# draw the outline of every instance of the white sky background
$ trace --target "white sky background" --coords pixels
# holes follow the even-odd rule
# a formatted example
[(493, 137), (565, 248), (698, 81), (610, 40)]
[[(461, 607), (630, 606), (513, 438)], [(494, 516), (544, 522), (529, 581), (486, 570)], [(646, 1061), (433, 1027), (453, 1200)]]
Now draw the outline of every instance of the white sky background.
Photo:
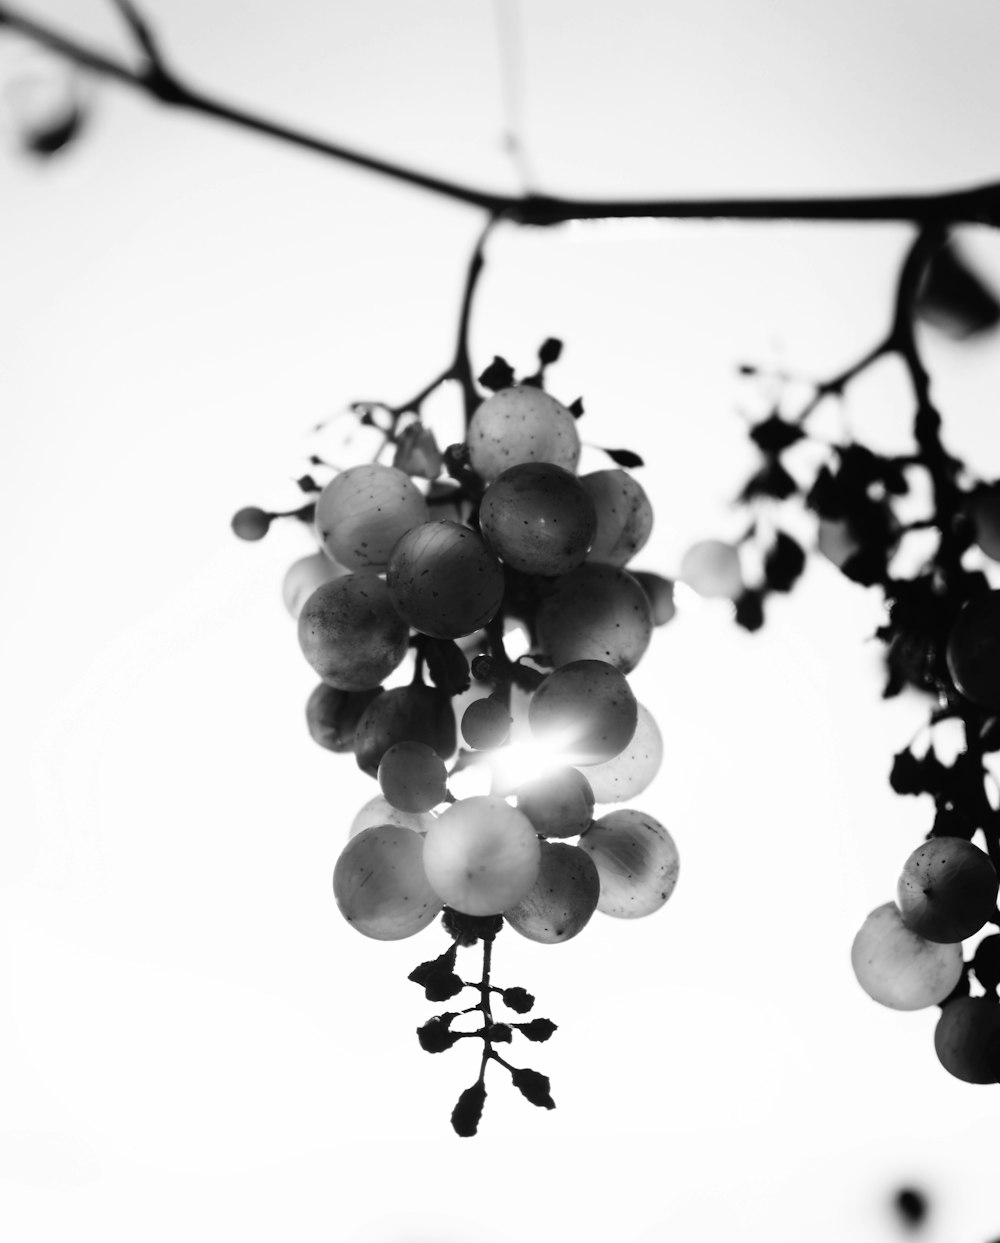
[[(418, 1048), (413, 1029), (436, 1010), (405, 974), (446, 945), (436, 924), (413, 940), (384, 945), (359, 937), (337, 915), (329, 880), (352, 813), (375, 789), (350, 760), (318, 749), (304, 731), (303, 706), (314, 683), (279, 597), (285, 566), (310, 549), (304, 531), (282, 527), (256, 546), (234, 540), (228, 519), (241, 505), (294, 506), (314, 424), (356, 398), (405, 400), (448, 361), (466, 260), (482, 222), (476, 211), (96, 85), (86, 140), (45, 168), (7, 152), (0, 163), (0, 508), (3, 813), (0, 846), (0, 1232), (12, 1240), (229, 1238), (367, 1243), (539, 1243), (543, 1240), (890, 1240), (897, 1234), (886, 1204), (896, 1185), (916, 1183), (935, 1200), (928, 1240), (977, 1243), (998, 1234), (996, 1092), (948, 1078), (931, 1046), (937, 1010), (897, 1015), (868, 1000), (850, 974), (849, 944), (865, 913), (892, 896), (900, 864), (929, 826), (929, 808), (889, 792), (888, 763), (924, 719), (922, 705), (879, 700), (875, 599), (818, 562), (756, 637), (739, 632), (717, 608), (690, 611), (656, 636), (632, 683), (666, 736), (664, 770), (638, 804), (668, 825), (682, 852), (679, 888), (661, 913), (633, 924), (597, 916), (573, 943), (550, 949), (506, 933), (496, 943), (495, 980), (528, 987), (560, 1031), (511, 1055), (551, 1075), (556, 1111), (534, 1110), (495, 1072), (479, 1137), (457, 1140), (447, 1117), (479, 1063), (464, 1045), (433, 1059)], [(608, 195), (919, 190), (995, 177), (1000, 9), (986, 2), (604, 4), (542, 0), (521, 6), (523, 135), (540, 190)], [(584, 439), (640, 451), (657, 526), (636, 566), (672, 574), (689, 542), (739, 529), (728, 501), (752, 465), (739, 410), (761, 411), (759, 390), (734, 376), (738, 361), (771, 362), (819, 378), (851, 361), (883, 333), (906, 228), (681, 224), (496, 232), (476, 303), (471, 342), (479, 371), (497, 352), (525, 371), (547, 335), (566, 342), (548, 385), (563, 400), (585, 397)], [(193, 82), (359, 148), (480, 186), (520, 188), (502, 144), (503, 96), (494, 8), (484, 0), (390, 4), (161, 0), (148, 6), (168, 50)], [(988, 477), (1000, 474), (998, 343), (960, 346), (925, 341), (950, 445)], [(911, 411), (908, 387), (889, 365), (852, 389), (847, 414), (876, 444), (899, 445)], [(32, 11), (127, 50), (111, 8), (94, 0), (38, 0)], [(997, 273), (1000, 247), (980, 232), (968, 244)], [(458, 399), (446, 393), (427, 410), (448, 426)]]

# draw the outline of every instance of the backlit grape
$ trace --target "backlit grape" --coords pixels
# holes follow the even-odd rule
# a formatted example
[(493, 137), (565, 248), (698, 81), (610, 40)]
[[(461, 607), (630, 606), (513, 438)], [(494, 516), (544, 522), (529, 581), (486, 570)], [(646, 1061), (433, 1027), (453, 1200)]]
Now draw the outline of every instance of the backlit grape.
[(948, 638), (946, 653), (947, 665), (957, 688), (966, 698), (984, 707), (1000, 711), (1000, 590), (992, 590), (972, 598), (962, 608)]
[(333, 561), (324, 552), (320, 551), (303, 557), (292, 563), (284, 577), (282, 585), (282, 596), (285, 607), (293, 618), (297, 619), (305, 602), (318, 587), (348, 573), (346, 569)]
[(596, 515), (593, 502), (576, 476), (563, 468), (548, 462), (525, 462), (504, 470), (486, 490), (481, 502), (479, 518), (483, 537), (498, 556), (508, 565), (524, 573), (545, 576), (565, 574), (582, 563), (588, 554), (596, 531)]
[(393, 744), (383, 754), (378, 766), (377, 777), (383, 795), (395, 807), (404, 812), (428, 812), (444, 800), (447, 783), (447, 773), (444, 762), (431, 747), (424, 743), (407, 740)]
[(334, 896), (340, 912), (352, 926), (364, 935), (379, 940), (399, 940), (413, 935), (431, 923), (442, 908), (441, 900), (429, 884), (422, 865), (423, 837), (409, 829), (389, 823), (364, 829), (349, 840), (336, 861), (333, 878)]
[(653, 524), (653, 510), (646, 492), (633, 476), (624, 470), (617, 468), (597, 471), (580, 476), (580, 483), (594, 503), (597, 522), (597, 529), (588, 560), (622, 567), (647, 543)]
[(897, 886), (897, 900), (903, 922), (908, 928), (931, 941), (947, 943), (962, 941), (980, 930), (995, 910), (998, 890), (997, 873), (988, 855), (972, 843), (962, 838), (942, 836), (929, 839), (911, 853), (904, 866)]
[(525, 782), (517, 787), (517, 807), (528, 817), (537, 833), (544, 837), (565, 838), (579, 835), (590, 825), (594, 807), (595, 797), (588, 778), (576, 768), (565, 766)]
[(573, 415), (566, 407), (536, 386), (517, 385), (499, 391), (484, 401), (473, 414), (467, 434), (471, 466), (480, 477), (489, 482), (510, 466), (527, 461), (552, 462), (574, 473), (579, 460), (580, 442)]
[(609, 813), (595, 821), (580, 839), (579, 846), (591, 854), (600, 877), (600, 893), (598, 908), (601, 912), (617, 918), (639, 918), (654, 912), (664, 905), (673, 892), (679, 874), (679, 858), (676, 846), (668, 830), (654, 818), (634, 809), (623, 809)]
[(995, 1000), (984, 997), (957, 997), (948, 1002), (943, 1008), (934, 1032), (935, 1051), (941, 1063), (950, 1074), (963, 1081), (976, 1084), (996, 1083), (1000, 1077), (1000, 1007)]
[(377, 687), (363, 691), (345, 691), (321, 682), (311, 693), (306, 706), (306, 721), (311, 737), (321, 746), (335, 752), (345, 752), (353, 750), (356, 725), (361, 715), (375, 696), (382, 693), (382, 687)]
[(389, 824), (405, 827), (421, 834), (425, 833), (434, 822), (435, 817), (429, 813), (415, 813), (403, 812), (393, 806), (380, 794), (368, 800), (356, 814), (349, 827), (348, 836), (353, 837), (366, 828), (380, 825)]
[(735, 599), (743, 591), (743, 578), (738, 550), (733, 545), (717, 540), (705, 540), (692, 545), (683, 556), (678, 577), (702, 597)]
[(592, 788), (595, 800), (599, 803), (606, 804), (625, 802), (643, 792), (651, 783), (659, 771), (663, 755), (663, 743), (661, 734), (653, 716), (642, 704), (637, 704), (637, 724), (632, 739), (618, 755), (602, 763), (586, 767), (586, 776)]
[(539, 840), (530, 822), (522, 813), (498, 796), (473, 796), (452, 804), (437, 819), (424, 838), (423, 864), (429, 883), (445, 904), (464, 914), (480, 916), (499, 914), (522, 900), (533, 888), (539, 872)]
[(631, 575), (617, 567), (587, 562), (572, 572), (554, 581), (543, 597), (537, 616), (538, 646), (556, 666), (579, 660), (592, 659), (606, 661), (627, 674), (635, 668), (649, 645), (653, 627), (652, 609), (645, 592)]
[(637, 721), (637, 706), (635, 697), (624, 675), (612, 665), (600, 660), (580, 660), (558, 667), (542, 681), (534, 692), (528, 706), (528, 723), (533, 735), (547, 746), (558, 748), (570, 764), (598, 764), (620, 753), (633, 738)]
[(596, 909), (600, 892), (600, 881), (597, 868), (591, 856), (578, 846), (562, 842), (550, 843), (540, 842), (540, 863), (537, 881), (527, 896), (516, 905), (504, 911), (504, 919), (516, 931), (530, 940), (546, 944), (553, 944), (567, 941), (578, 934), (588, 922)]
[(232, 530), (239, 538), (248, 541), (255, 541), (264, 537), (268, 532), (271, 522), (271, 515), (258, 507), (245, 507), (234, 514), (231, 523)]
[(961, 975), (963, 958), (960, 944), (947, 944), (930, 941), (907, 928), (895, 902), (887, 902), (870, 913), (852, 943), (851, 962), (858, 983), (871, 998), (889, 1008), (908, 1011), (925, 1008), (939, 1003), (952, 992)]
[(456, 735), (455, 720), (449, 696), (439, 690), (422, 685), (408, 685), (387, 690), (370, 704), (359, 719), (355, 732), (355, 755), (359, 767), (373, 777), (377, 776), (378, 766), (386, 750), (395, 743), (409, 741), (425, 742), (445, 761), (456, 751)]
[(477, 532), (454, 521), (426, 522), (407, 532), (393, 547), (388, 563), (386, 582), (398, 612), (416, 629), (432, 637), (454, 639), (468, 635), (485, 626), (496, 613), (503, 599), (504, 579), (502, 566)]
[(500, 746), (506, 741), (510, 733), (512, 722), (510, 713), (503, 703), (490, 696), (473, 700), (466, 708), (461, 720), (461, 730), (464, 740), (470, 748), (477, 750), (490, 750)]
[(659, 627), (672, 620), (676, 613), (676, 606), (674, 600), (674, 585), (672, 581), (652, 572), (630, 569), (629, 572), (642, 588), (650, 602), (654, 625)]
[(298, 619), (298, 635), (303, 654), (323, 680), (343, 690), (366, 690), (379, 685), (402, 661), (408, 649), (409, 633), (406, 623), (396, 611), (385, 583), (376, 576), (368, 574), (347, 574), (317, 588), (303, 606)]
[(411, 528), (427, 521), (429, 516), (425, 498), (407, 474), (392, 467), (372, 463), (348, 468), (336, 475), (326, 486), (316, 500), (315, 527), (324, 547), (333, 559), (350, 569), (370, 567), (384, 570), (393, 546)]

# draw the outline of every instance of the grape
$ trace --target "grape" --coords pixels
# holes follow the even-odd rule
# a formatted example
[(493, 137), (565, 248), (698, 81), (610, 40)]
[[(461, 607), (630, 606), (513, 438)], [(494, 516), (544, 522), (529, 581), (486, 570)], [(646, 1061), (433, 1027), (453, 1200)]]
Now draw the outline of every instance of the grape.
[(438, 690), (418, 684), (389, 689), (375, 699), (362, 714), (355, 731), (355, 755), (359, 768), (376, 778), (379, 764), (386, 750), (395, 743), (406, 741), (422, 742), (433, 748), (442, 759), (448, 759), (456, 751), (456, 734), (454, 714), (449, 696)]
[(392, 467), (372, 463), (348, 468), (337, 475), (326, 485), (316, 501), (315, 526), (324, 548), (338, 562), (351, 569), (370, 567), (384, 570), (393, 546), (411, 528), (428, 520), (428, 510), (424, 497), (408, 475)]
[(601, 912), (617, 918), (639, 918), (657, 911), (671, 896), (678, 878), (679, 858), (675, 843), (666, 828), (653, 818), (633, 809), (623, 809), (609, 813), (595, 821), (580, 838), (580, 846), (592, 855), (600, 877), (600, 893), (598, 908)]
[(430, 885), (446, 905), (464, 914), (482, 916), (499, 914), (522, 900), (533, 888), (538, 876), (540, 854), (538, 837), (526, 816), (499, 797), (486, 795), (463, 799), (449, 806), (437, 819), (424, 838), (423, 865)]
[(241, 539), (248, 541), (255, 541), (264, 537), (268, 532), (273, 516), (258, 507), (246, 507), (236, 512), (231, 521), (231, 527), (234, 533)]
[(442, 908), (442, 903), (429, 884), (422, 865), (423, 838), (409, 828), (387, 823), (366, 828), (349, 840), (337, 860), (333, 876), (334, 897), (341, 914), (359, 933), (377, 940), (399, 940), (413, 935), (431, 923)]
[(643, 792), (657, 775), (662, 761), (663, 743), (659, 729), (649, 710), (637, 703), (637, 723), (632, 739), (618, 755), (602, 763), (587, 767), (586, 776), (591, 785), (596, 802), (605, 804), (624, 802)]
[(511, 715), (503, 703), (491, 697), (483, 697), (470, 703), (463, 714), (461, 722), (461, 731), (464, 739), (468, 746), (476, 750), (490, 750), (502, 745), (508, 738), (512, 723)]
[(995, 483), (981, 487), (971, 495), (967, 508), (967, 512), (972, 521), (975, 541), (983, 552), (993, 560), (1000, 560), (1000, 485)]
[(625, 470), (616, 468), (591, 472), (580, 477), (580, 483), (594, 502), (597, 520), (597, 529), (588, 560), (622, 567), (647, 543), (653, 524), (653, 510), (647, 494), (640, 484)]
[(357, 813), (349, 828), (348, 837), (352, 837), (369, 827), (389, 824), (407, 828), (421, 834), (425, 834), (434, 822), (434, 816), (428, 813), (410, 813), (401, 811), (388, 802), (383, 795), (379, 794), (368, 800)]
[(634, 734), (637, 721), (637, 704), (627, 680), (614, 666), (599, 660), (581, 660), (564, 665), (546, 676), (534, 692), (528, 706), (528, 723), (533, 735), (547, 745), (561, 748), (573, 764), (595, 764), (616, 756), (627, 746)]
[(982, 939), (976, 948), (973, 960), (973, 969), (977, 978), (987, 992), (995, 992), (1000, 983), (1000, 935), (994, 934)]
[(597, 907), (600, 891), (600, 880), (597, 868), (589, 854), (578, 846), (562, 842), (557, 843), (541, 842), (540, 847), (540, 862), (538, 878), (530, 893), (517, 904), (504, 911), (504, 917), (513, 929), (530, 940), (547, 944), (565, 942), (575, 936), (589, 921)]
[(946, 1070), (955, 1077), (968, 1083), (981, 1084), (997, 1082), (1000, 1073), (1000, 1008), (995, 1001), (985, 997), (959, 997), (951, 1000), (944, 1006), (935, 1028), (934, 1039), (937, 1056)]
[(679, 578), (701, 596), (734, 599), (743, 592), (743, 581), (738, 550), (730, 544), (716, 540), (705, 540), (692, 545), (683, 556)]
[(377, 779), (385, 797), (394, 807), (405, 812), (428, 812), (444, 800), (447, 786), (447, 772), (443, 761), (428, 744), (406, 740), (392, 745), (384, 752), (377, 769)]
[(561, 467), (548, 462), (525, 462), (504, 470), (488, 487), (481, 501), (479, 517), (482, 534), (489, 545), (506, 564), (523, 573), (546, 576), (565, 574), (580, 565), (586, 558), (596, 531), (596, 515), (593, 502), (575, 475)]
[(325, 682), (344, 690), (368, 690), (380, 684), (402, 661), (408, 651), (409, 629), (395, 609), (385, 583), (374, 575), (348, 574), (316, 589), (303, 606), (298, 619), (298, 637), (303, 653), (310, 664)]
[(676, 612), (674, 597), (674, 585), (672, 581), (652, 572), (636, 570), (628, 571), (642, 588), (651, 604), (654, 625), (658, 627), (672, 620)]
[(653, 626), (652, 608), (644, 591), (630, 574), (616, 567), (588, 562), (554, 582), (543, 597), (537, 615), (538, 645), (555, 666), (586, 659), (606, 660), (626, 674), (635, 668), (649, 644)]
[(483, 402), (474, 413), (466, 435), (472, 469), (485, 481), (492, 481), (506, 468), (527, 461), (550, 462), (575, 472), (579, 459), (580, 442), (572, 412), (542, 390), (530, 385), (517, 385), (499, 391)]
[(365, 709), (375, 696), (382, 693), (381, 686), (363, 691), (345, 691), (321, 682), (310, 695), (306, 707), (306, 721), (311, 737), (321, 746), (335, 752), (345, 752), (353, 750), (357, 722)]
[(931, 941), (946, 943), (960, 942), (980, 930), (995, 910), (998, 890), (997, 873), (988, 855), (970, 842), (962, 838), (941, 836), (929, 839), (911, 853), (904, 866), (897, 886), (897, 900), (904, 924), (911, 930)]
[(418, 631), (436, 638), (453, 639), (469, 635), (485, 626), (496, 613), (503, 599), (504, 577), (501, 565), (477, 532), (456, 522), (442, 521), (422, 523), (403, 535), (393, 548), (389, 558), (386, 581), (397, 610)]
[(282, 586), (282, 596), (285, 607), (293, 618), (297, 619), (305, 602), (318, 587), (348, 573), (346, 569), (333, 561), (324, 553), (320, 551), (303, 557), (292, 563), (285, 575)]
[(588, 778), (574, 768), (565, 766), (517, 786), (517, 807), (528, 817), (537, 833), (544, 837), (562, 838), (575, 836), (583, 832), (591, 822), (595, 799)]
[(963, 960), (961, 945), (932, 942), (905, 927), (896, 902), (887, 902), (870, 913), (855, 937), (851, 951), (852, 966), (859, 984), (872, 999), (889, 1008), (907, 1011), (921, 1009), (939, 1003), (952, 992), (961, 977)]
[(971, 599), (962, 608), (948, 638), (946, 652), (947, 666), (957, 688), (968, 699), (981, 706), (1000, 711), (1000, 590), (992, 590)]

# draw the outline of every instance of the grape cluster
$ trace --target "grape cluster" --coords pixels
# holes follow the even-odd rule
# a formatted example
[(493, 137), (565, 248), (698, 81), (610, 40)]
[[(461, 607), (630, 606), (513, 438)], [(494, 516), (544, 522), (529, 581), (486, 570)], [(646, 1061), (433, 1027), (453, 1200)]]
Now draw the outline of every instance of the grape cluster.
[[(645, 916), (665, 905), (677, 881), (679, 856), (671, 834), (654, 817), (624, 804), (646, 790), (661, 765), (662, 740), (652, 714), (637, 701), (628, 680), (650, 644), (654, 628), (672, 616), (671, 582), (651, 572), (631, 573), (626, 567), (648, 540), (654, 517), (648, 495), (622, 463), (642, 465), (629, 451), (610, 451), (615, 467), (579, 475), (581, 405), (565, 406), (542, 388), (542, 372), (519, 383), (504, 360), (496, 358), (479, 383), (491, 391), (472, 412), (464, 441), (441, 452), (419, 418), (403, 425), (393, 417), (385, 437), (396, 448), (392, 465), (378, 460), (341, 469), (316, 494), (308, 515), (319, 547), (289, 567), (282, 594), (296, 618), (301, 651), (320, 679), (305, 707), (309, 733), (325, 749), (350, 753), (380, 789), (355, 816), (333, 872), (333, 894), (341, 915), (358, 933), (382, 941), (414, 936), (440, 916), (454, 944), (410, 975), (435, 1002), (478, 988), (480, 1002), (466, 1010), (437, 1016), (417, 1032), (423, 1049), (437, 1053), (468, 1037), (484, 1041), (480, 1076), (456, 1107), (452, 1122), (458, 1134), (474, 1134), (484, 1098), (487, 1061), (503, 1064), (526, 1099), (551, 1108), (548, 1082), (542, 1074), (508, 1064), (493, 1047), (518, 1033), (531, 1041), (547, 1040), (556, 1027), (547, 1019), (498, 1023), (491, 1007), (497, 999), (522, 1014), (534, 1004), (526, 990), (489, 984), (490, 953), (502, 925), (539, 944), (558, 944), (578, 935), (597, 911), (620, 919)], [(454, 972), (457, 948), (483, 942), (483, 980), (468, 984)], [(242, 538), (261, 538), (274, 515), (244, 509), (233, 521)], [(515, 626), (529, 649), (513, 657), (507, 650)], [(453, 1028), (452, 1023), (477, 1011), (482, 1023), (473, 1030)], [(539, 353), (543, 365), (559, 353), (550, 340)], [(469, 793), (458, 776), (480, 780)]]

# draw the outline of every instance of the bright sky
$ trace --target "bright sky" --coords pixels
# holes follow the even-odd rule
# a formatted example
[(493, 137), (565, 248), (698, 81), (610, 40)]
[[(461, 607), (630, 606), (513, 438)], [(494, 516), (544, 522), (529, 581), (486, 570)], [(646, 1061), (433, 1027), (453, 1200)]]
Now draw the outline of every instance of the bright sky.
[[(376, 790), (349, 760), (318, 749), (304, 730), (303, 707), (314, 682), (280, 598), (285, 567), (310, 549), (304, 531), (281, 527), (256, 546), (235, 541), (228, 519), (243, 504), (290, 508), (319, 422), (355, 399), (404, 400), (448, 361), (466, 260), (482, 222), (477, 212), (88, 82), (93, 121), (77, 148), (44, 168), (7, 149), (0, 158), (0, 400), (6, 435), (0, 466), (4, 808), (0, 850), (0, 1232), (19, 1243), (237, 1238), (348, 1243), (515, 1243), (743, 1239), (820, 1243), (897, 1238), (887, 1203), (896, 1186), (913, 1182), (934, 1197), (928, 1241), (974, 1243), (997, 1235), (995, 1093), (947, 1077), (932, 1051), (936, 1010), (897, 1015), (868, 1000), (850, 974), (849, 944), (864, 915), (893, 895), (898, 868), (929, 827), (929, 807), (889, 792), (888, 764), (923, 721), (922, 705), (879, 700), (877, 600), (818, 561), (756, 637), (736, 631), (720, 606), (691, 607), (656, 636), (632, 683), (666, 738), (664, 769), (637, 805), (666, 824), (681, 850), (681, 880), (667, 907), (644, 921), (595, 920), (567, 946), (543, 947), (506, 932), (496, 943), (495, 979), (529, 988), (560, 1029), (548, 1044), (515, 1052), (551, 1078), (556, 1111), (536, 1111), (495, 1075), (479, 1137), (458, 1141), (447, 1116), (476, 1069), (465, 1046), (433, 1059), (418, 1048), (413, 1029), (436, 1010), (405, 975), (446, 946), (437, 924), (409, 942), (362, 939), (336, 913), (329, 881), (353, 811)], [(502, 147), (505, 45), (532, 175), (546, 192), (615, 195), (935, 189), (995, 177), (1000, 11), (986, 0), (780, 3), (506, 2), (507, 26), (487, 0), (308, 4), (307, 0), (150, 0), (165, 47), (198, 84), (359, 148), (477, 185), (517, 190), (517, 173)], [(761, 392), (735, 377), (738, 362), (769, 363), (820, 378), (855, 358), (884, 331), (906, 228), (641, 224), (495, 233), (475, 308), (471, 346), (480, 370), (498, 353), (526, 371), (546, 336), (566, 342), (549, 387), (563, 400), (585, 397), (584, 438), (640, 452), (657, 525), (636, 566), (671, 574), (692, 541), (739, 531), (730, 499), (752, 464), (741, 412), (760, 412)], [(993, 416), (1000, 380), (996, 343), (963, 347), (927, 337), (926, 349), (951, 446), (987, 477), (1000, 475)], [(908, 388), (890, 367), (858, 383), (846, 416), (876, 444), (896, 444), (910, 414)], [(112, 6), (93, 0), (39, 0), (31, 11), (127, 52)], [(996, 240), (974, 231), (966, 243), (989, 271), (1000, 272)], [(455, 396), (444, 393), (427, 414), (453, 427)], [(7, 46), (0, 75), (22, 72), (22, 52)]]

